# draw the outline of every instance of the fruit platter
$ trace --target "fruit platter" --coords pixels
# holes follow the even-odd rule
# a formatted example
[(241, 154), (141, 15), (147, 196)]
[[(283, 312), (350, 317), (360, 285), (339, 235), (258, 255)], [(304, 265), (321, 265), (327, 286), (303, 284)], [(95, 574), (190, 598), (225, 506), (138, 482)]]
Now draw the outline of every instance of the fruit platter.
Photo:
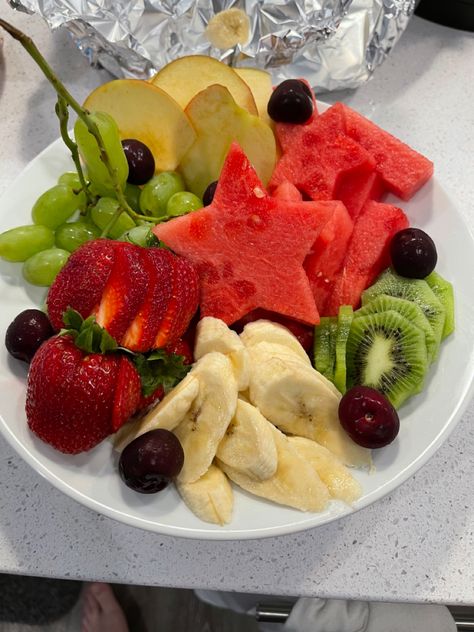
[(473, 241), (458, 211), (433, 175), (433, 162), (345, 104), (323, 105), (303, 77), (272, 86), (271, 75), (259, 69), (234, 69), (208, 57), (186, 56), (168, 64), (150, 81), (115, 80), (98, 87), (79, 105), (28, 37), (1, 20), (0, 24), (32, 56), (56, 92), (59, 138), (28, 165), (2, 197), (0, 211), (0, 285), (5, 346), (0, 357), (0, 431), (34, 469), (67, 494), (92, 509), (131, 525), (170, 535), (215, 539), (258, 538), (304, 530), (338, 519), (380, 499), (417, 471), (446, 439), (472, 395), (474, 332), (471, 324)]

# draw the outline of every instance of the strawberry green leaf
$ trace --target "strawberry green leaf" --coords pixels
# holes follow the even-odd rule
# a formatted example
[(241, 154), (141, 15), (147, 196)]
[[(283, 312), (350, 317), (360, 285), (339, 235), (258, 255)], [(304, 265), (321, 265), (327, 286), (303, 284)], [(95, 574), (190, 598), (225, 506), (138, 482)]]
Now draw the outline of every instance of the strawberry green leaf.
[(75, 310), (69, 307), (63, 314), (63, 321), (67, 329), (73, 329), (79, 331), (84, 321), (80, 313)]
[(74, 339), (75, 345), (82, 350), (88, 353), (105, 353), (118, 350), (118, 345), (114, 338), (102, 327), (96, 322), (94, 314), (84, 320), (78, 312), (72, 309), (68, 309), (62, 317), (66, 327), (60, 331), (60, 335), (70, 334)]
[(147, 355), (139, 354), (135, 355), (132, 359), (141, 378), (142, 386), (142, 392), (145, 397), (152, 394), (159, 386), (163, 387), (165, 393), (169, 392), (174, 386), (182, 380), (189, 370), (190, 366), (184, 364), (184, 356), (168, 353), (162, 349), (153, 351)]

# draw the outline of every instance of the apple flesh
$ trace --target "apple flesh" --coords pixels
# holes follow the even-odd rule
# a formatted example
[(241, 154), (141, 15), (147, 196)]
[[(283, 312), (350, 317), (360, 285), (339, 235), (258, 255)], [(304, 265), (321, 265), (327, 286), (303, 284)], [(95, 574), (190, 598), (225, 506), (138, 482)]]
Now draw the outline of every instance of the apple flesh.
[(227, 88), (237, 104), (251, 114), (258, 115), (257, 108), (250, 88), (240, 76), (230, 67), (214, 58), (198, 55), (192, 55), (183, 57), (169, 63), (152, 78), (151, 83), (168, 93), (184, 110), (196, 95), (211, 85), (218, 84)]
[(272, 175), (276, 160), (276, 143), (272, 130), (259, 118), (250, 114), (236, 104), (229, 91), (221, 85), (213, 85), (201, 92), (193, 99), (185, 110), (197, 134), (197, 140), (183, 158), (180, 165), (180, 170), (189, 189), (201, 198), (208, 185), (218, 179), (226, 156), (232, 142), (236, 141), (240, 145), (265, 186)]
[(87, 97), (84, 106), (91, 111), (103, 111), (112, 116), (117, 123), (121, 139), (135, 138), (147, 145), (155, 158), (155, 171), (171, 171), (176, 169), (182, 157), (192, 145), (196, 138), (194, 130), (182, 108), (164, 91), (148, 82), (134, 79), (123, 79), (109, 82), (100, 86)]
[(267, 111), (268, 102), (273, 91), (271, 75), (267, 72), (259, 69), (251, 68), (234, 68), (235, 72), (242, 78), (249, 87), (253, 95), (256, 104), (259, 117), (266, 123), (271, 126), (273, 126), (273, 122), (270, 118)]

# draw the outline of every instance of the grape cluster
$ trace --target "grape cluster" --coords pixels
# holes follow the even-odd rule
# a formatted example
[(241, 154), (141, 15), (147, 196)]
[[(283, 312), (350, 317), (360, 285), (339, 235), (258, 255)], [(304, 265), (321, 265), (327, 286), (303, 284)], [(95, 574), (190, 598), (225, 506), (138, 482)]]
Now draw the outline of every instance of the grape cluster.
[[(32, 224), (14, 228), (0, 234), (0, 257), (8, 261), (23, 263), (23, 276), (31, 285), (50, 286), (70, 255), (85, 242), (101, 237), (126, 241), (143, 246), (150, 245), (151, 229), (158, 222), (182, 215), (202, 207), (202, 200), (192, 193), (185, 190), (185, 185), (180, 173), (169, 171), (156, 174), (153, 156), (145, 144), (135, 139), (120, 140), (120, 132), (113, 118), (102, 112), (95, 112), (88, 115), (100, 133), (102, 148), (80, 118), (75, 122), (74, 133), (86, 180), (85, 185), (76, 171), (61, 174), (56, 185), (46, 191), (37, 199), (32, 209)], [(115, 174), (115, 179), (111, 177), (110, 168)], [(103, 159), (105, 151), (108, 167)]]

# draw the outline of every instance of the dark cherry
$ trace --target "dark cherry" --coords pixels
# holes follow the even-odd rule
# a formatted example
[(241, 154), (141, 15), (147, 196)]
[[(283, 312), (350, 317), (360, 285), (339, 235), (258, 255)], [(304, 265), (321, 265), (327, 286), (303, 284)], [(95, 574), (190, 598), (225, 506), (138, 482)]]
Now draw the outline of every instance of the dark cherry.
[(122, 145), (129, 167), (129, 173), (127, 181), (131, 184), (138, 185), (144, 184), (149, 181), (154, 174), (155, 170), (155, 163), (153, 155), (148, 147), (142, 142), (136, 139), (126, 139), (122, 141)]
[(300, 80), (292, 79), (282, 82), (275, 88), (268, 102), (267, 110), (270, 117), (276, 122), (291, 123), (304, 123), (313, 115), (313, 103), (310, 90), (306, 84)]
[(399, 431), (399, 418), (395, 409), (386, 397), (375, 389), (365, 386), (355, 386), (345, 393), (340, 402), (338, 412), (341, 425), (354, 442), (361, 446), (373, 449), (383, 447), (391, 443), (396, 437)]
[(211, 183), (210, 183), (206, 189), (203, 196), (203, 205), (206, 206), (210, 205), (212, 203), (217, 186), (218, 182), (219, 181), (215, 181)]
[(29, 363), (42, 343), (55, 334), (47, 315), (42, 311), (35, 309), (29, 309), (19, 313), (9, 326), (6, 332), (5, 341), (5, 345), (9, 353), (14, 357), (18, 359)]
[(181, 470), (184, 462), (184, 454), (183, 449), (178, 439), (172, 432), (162, 429), (155, 429), (138, 437), (125, 447), (120, 457), (119, 464), (119, 473), (126, 485), (138, 492), (146, 494), (156, 493), (166, 488), (171, 479), (177, 476)]
[(390, 250), (393, 267), (398, 274), (405, 277), (419, 279), (423, 279), (433, 271), (437, 262), (437, 253), (435, 244), (429, 235), (421, 229), (415, 228), (407, 228), (396, 233), (391, 241)]

